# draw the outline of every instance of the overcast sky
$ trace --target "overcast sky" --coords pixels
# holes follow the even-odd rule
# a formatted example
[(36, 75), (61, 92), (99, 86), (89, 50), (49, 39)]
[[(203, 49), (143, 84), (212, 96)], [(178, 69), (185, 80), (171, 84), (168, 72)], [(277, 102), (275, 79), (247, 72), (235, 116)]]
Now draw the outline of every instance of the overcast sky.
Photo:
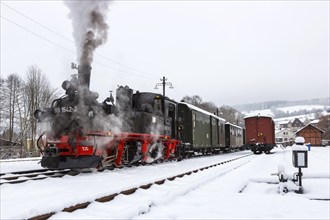
[[(329, 1), (220, 1), (114, 1), (110, 3), (107, 18), (109, 27), (108, 41), (97, 49), (92, 65), (91, 90), (99, 92), (101, 102), (109, 94), (108, 90), (115, 90), (118, 85), (127, 85), (136, 90), (162, 93), (162, 88), (154, 90), (155, 86), (164, 75), (173, 85), (175, 89), (166, 88), (166, 95), (178, 101), (185, 95), (200, 95), (204, 101), (211, 101), (220, 106), (277, 100), (296, 100), (329, 97)], [(29, 65), (37, 65), (47, 76), (53, 86), (58, 87), (75, 72), (70, 69), (71, 62), (77, 62), (76, 48), (72, 34), (73, 30), (68, 7), (61, 1), (9, 1), (1, 1), (1, 78), (13, 72), (24, 76)]]

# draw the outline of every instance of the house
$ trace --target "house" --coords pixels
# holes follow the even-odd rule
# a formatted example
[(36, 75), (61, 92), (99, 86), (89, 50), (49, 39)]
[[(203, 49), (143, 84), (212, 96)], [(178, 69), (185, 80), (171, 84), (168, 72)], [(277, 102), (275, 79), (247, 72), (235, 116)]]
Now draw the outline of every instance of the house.
[(310, 143), (312, 147), (313, 146), (321, 146), (322, 144), (322, 135), (324, 132), (324, 131), (311, 124), (309, 124), (307, 125), (296, 132), (296, 136), (300, 136), (305, 138), (305, 143)]
[(277, 123), (280, 129), (289, 128), (291, 127), (291, 121), (282, 121)]
[(277, 130), (279, 131), (275, 132), (275, 137), (276, 143), (281, 144), (285, 146), (292, 145), (294, 141), (295, 135), (296, 134), (289, 129), (285, 128), (286, 129)]
[(291, 123), (292, 130), (295, 131), (296, 131), (305, 126), (303, 122), (301, 122), (298, 118), (294, 118), (296, 119)]

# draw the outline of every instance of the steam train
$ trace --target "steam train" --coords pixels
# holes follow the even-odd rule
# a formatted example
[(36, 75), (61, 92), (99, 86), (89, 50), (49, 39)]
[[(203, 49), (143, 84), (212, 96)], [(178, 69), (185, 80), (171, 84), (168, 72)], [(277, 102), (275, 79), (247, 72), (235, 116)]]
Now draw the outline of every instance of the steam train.
[(38, 137), (37, 145), (42, 155), (41, 166), (50, 169), (72, 169), (95, 168), (101, 170), (108, 168), (120, 167), (124, 165), (142, 164), (174, 159), (181, 159), (193, 156), (198, 153), (202, 154), (223, 152), (244, 147), (245, 145), (244, 128), (228, 123), (222, 118), (187, 103), (175, 101), (159, 94), (147, 92), (135, 92), (127, 86), (117, 87), (115, 104), (112, 94), (101, 103), (97, 101), (98, 94), (89, 90), (91, 67), (87, 65), (79, 65), (78, 70), (78, 77), (74, 76), (70, 79), (63, 82), (62, 87), (65, 91), (65, 95), (53, 101), (50, 107), (36, 110), (33, 116), (47, 129)]

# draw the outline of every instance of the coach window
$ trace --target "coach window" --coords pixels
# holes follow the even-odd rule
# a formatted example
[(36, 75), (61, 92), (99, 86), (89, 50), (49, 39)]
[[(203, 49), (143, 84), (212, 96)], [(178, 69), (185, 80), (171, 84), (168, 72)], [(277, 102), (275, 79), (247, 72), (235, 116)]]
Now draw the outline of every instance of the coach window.
[(196, 115), (197, 114), (193, 113), (193, 126), (195, 129), (196, 125)]

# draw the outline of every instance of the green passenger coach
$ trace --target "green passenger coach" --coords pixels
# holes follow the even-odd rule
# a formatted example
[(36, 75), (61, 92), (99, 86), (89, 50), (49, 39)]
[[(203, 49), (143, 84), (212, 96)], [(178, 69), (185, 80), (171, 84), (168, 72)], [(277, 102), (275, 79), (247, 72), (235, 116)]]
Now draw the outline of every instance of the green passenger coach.
[(195, 106), (190, 104), (181, 102), (182, 103), (178, 103), (178, 125), (182, 128), (181, 133), (181, 140), (185, 149), (185, 153), (189, 155), (195, 152), (199, 152), (204, 154), (209, 153), (217, 153), (221, 151), (225, 150), (225, 120), (217, 116)]

